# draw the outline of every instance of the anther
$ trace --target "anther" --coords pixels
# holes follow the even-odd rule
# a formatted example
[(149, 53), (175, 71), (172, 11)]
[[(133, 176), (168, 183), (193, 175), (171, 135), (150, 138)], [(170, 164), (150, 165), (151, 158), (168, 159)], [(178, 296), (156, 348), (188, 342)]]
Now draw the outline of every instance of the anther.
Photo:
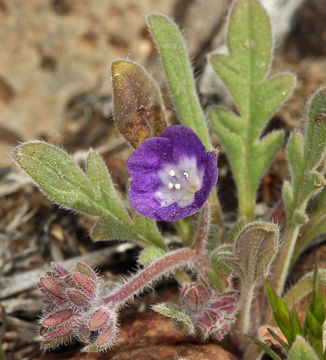
[(188, 178), (189, 177), (189, 173), (185, 171), (183, 174), (185, 178)]
[(173, 177), (175, 176), (175, 171), (174, 170), (170, 170), (169, 173), (170, 176)]
[(174, 186), (173, 183), (169, 182), (171, 183), (168, 183), (168, 187), (169, 189), (173, 189)]
[(181, 185), (178, 183), (174, 185), (175, 189), (178, 190), (181, 188)]

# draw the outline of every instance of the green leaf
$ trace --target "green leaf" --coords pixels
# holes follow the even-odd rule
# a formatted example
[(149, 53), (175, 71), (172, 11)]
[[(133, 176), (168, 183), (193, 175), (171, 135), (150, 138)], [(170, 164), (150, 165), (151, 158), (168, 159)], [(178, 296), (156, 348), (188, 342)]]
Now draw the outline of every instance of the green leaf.
[(311, 205), (311, 208), (309, 212), (309, 219), (305, 225), (301, 228), (300, 232), (293, 255), (291, 262), (291, 265), (293, 265), (303, 251), (307, 248), (315, 244), (320, 241), (320, 236), (326, 233), (326, 191), (324, 186), (322, 193), (317, 194), (316, 198)]
[(279, 130), (260, 139), (261, 134), (269, 119), (291, 92), (295, 83), (295, 77), (290, 74), (282, 74), (266, 79), (272, 57), (272, 39), (270, 22), (267, 14), (260, 2), (255, 0), (238, 0), (232, 8), (230, 17), (227, 41), (229, 55), (211, 54), (210, 61), (214, 69), (226, 85), (237, 104), (240, 116), (219, 107), (212, 107), (209, 112), (209, 119), (225, 150), (229, 159), (239, 193), (239, 216), (245, 216), (251, 221), (254, 216), (254, 207), (257, 188), (272, 159), (280, 149), (283, 139), (283, 133)]
[(86, 163), (86, 173), (91, 185), (96, 203), (100, 204), (111, 213), (112, 213), (119, 219), (126, 224), (130, 224), (130, 218), (121, 201), (115, 189), (110, 175), (105, 164), (99, 154), (95, 151), (91, 150), (88, 155)]
[(17, 163), (53, 201), (64, 207), (93, 215), (100, 216), (92, 231), (95, 240), (125, 239), (137, 242), (141, 245), (155, 245), (165, 250), (165, 245), (154, 221), (137, 214), (134, 221), (130, 218), (113, 186), (111, 178), (101, 157), (94, 151), (89, 152), (86, 163), (86, 174), (81, 169), (66, 152), (52, 145), (39, 141), (22, 144), (12, 151), (12, 157)]
[(213, 270), (213, 271), (208, 270), (206, 271), (206, 275), (210, 282), (221, 292), (223, 292), (229, 285), (229, 280), (230, 270), (223, 260), (219, 257), (218, 252), (215, 252), (211, 259), (211, 266)]
[(180, 122), (192, 128), (198, 135), (208, 150), (210, 150), (211, 146), (208, 130), (203, 111), (199, 102), (194, 83), (194, 79), (188, 54), (181, 34), (176, 24), (169, 18), (163, 15), (155, 14), (147, 17), (148, 26), (160, 52), (168, 83), (172, 97)]
[[(107, 215), (102, 217), (96, 222), (91, 231), (92, 238), (96, 241), (100, 241), (112, 239), (116, 239), (127, 240), (135, 242), (144, 247), (145, 246), (154, 245), (162, 249), (166, 249), (162, 238), (156, 226), (156, 223), (152, 220), (139, 216), (138, 221), (134, 222), (129, 226), (127, 226), (118, 221), (110, 215)], [(148, 223), (148, 227), (144, 229), (144, 226), (139, 226), (139, 223)]]
[(195, 331), (195, 328), (193, 323), (190, 317), (185, 313), (180, 310), (173, 304), (169, 302), (165, 303), (162, 303), (152, 306), (152, 309), (156, 312), (164, 316), (168, 317), (172, 319), (181, 325), (182, 329), (185, 333), (189, 335), (193, 335)]
[(309, 345), (302, 337), (298, 336), (295, 341), (291, 350), (289, 354), (288, 360), (318, 360), (318, 358), (316, 354), (313, 350)]
[(286, 338), (290, 347), (292, 345), (296, 337), (290, 312), (286, 305), (280, 297), (275, 294), (269, 284), (266, 281), (265, 286), (266, 291), (271, 307), (272, 307), (274, 319)]
[(60, 205), (78, 211), (95, 215), (104, 215), (107, 211), (102, 204), (97, 203), (95, 197), (96, 197), (91, 185), (90, 181), (85, 174), (66, 152), (52, 145), (39, 141), (25, 143), (15, 148), (12, 153), (12, 157), (17, 163), (36, 183), (40, 188), (47, 195), (54, 201)]
[(237, 236), (235, 243), (234, 255), (227, 252), (225, 253), (217, 253), (220, 259), (224, 261), (236, 275), (242, 279), (242, 285), (245, 289), (249, 289), (258, 281), (269, 273), (270, 267), (274, 259), (278, 249), (279, 243), (279, 230), (276, 224), (261, 222), (253, 222), (244, 227)]
[(143, 67), (129, 60), (119, 60), (113, 62), (111, 67), (112, 71), (112, 79), (114, 99), (114, 120), (120, 132), (135, 149), (147, 138), (160, 135), (167, 126), (164, 106), (160, 90), (153, 78), (149, 75)]
[(143, 249), (139, 256), (138, 260), (138, 264), (139, 263), (143, 265), (148, 265), (161, 257), (165, 254), (165, 251), (163, 249), (153, 246), (147, 246), (147, 247)]
[(288, 218), (289, 222), (300, 225), (308, 221), (308, 217), (306, 213), (306, 209), (308, 201), (324, 188), (325, 181), (324, 176), (317, 168), (324, 158), (326, 149), (326, 89), (321, 89), (314, 94), (309, 102), (307, 112), (307, 118), (305, 124), (304, 137), (297, 132), (294, 132), (289, 139), (287, 147), (287, 157), (291, 173), (291, 184), (285, 183), (283, 190), (283, 195)]
[(254, 337), (249, 336), (245, 335), (243, 335), (245, 338), (254, 344), (258, 346), (267, 354), (274, 360), (282, 360), (274, 351), (265, 344), (259, 340), (254, 338)]

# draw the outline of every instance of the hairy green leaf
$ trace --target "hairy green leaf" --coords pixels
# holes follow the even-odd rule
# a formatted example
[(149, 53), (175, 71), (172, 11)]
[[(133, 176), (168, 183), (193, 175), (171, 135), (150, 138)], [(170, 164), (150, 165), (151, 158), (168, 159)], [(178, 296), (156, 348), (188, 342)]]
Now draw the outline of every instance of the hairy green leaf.
[(148, 246), (143, 249), (138, 258), (138, 262), (143, 265), (148, 265), (156, 260), (165, 254), (165, 252), (163, 249), (153, 246)]
[(257, 188), (271, 161), (282, 145), (283, 135), (282, 131), (277, 131), (260, 138), (261, 134), (269, 119), (294, 88), (295, 80), (294, 76), (290, 74), (282, 74), (266, 79), (272, 57), (272, 39), (270, 22), (267, 14), (258, 0), (238, 0), (232, 8), (230, 17), (227, 41), (229, 55), (214, 54), (210, 55), (210, 61), (214, 69), (226, 85), (238, 106), (239, 116), (221, 107), (212, 107), (209, 112), (209, 119), (225, 150), (229, 159), (239, 193), (239, 216), (245, 216), (251, 221), (254, 216), (254, 205)]
[(306, 208), (308, 201), (324, 188), (325, 181), (323, 174), (319, 172), (318, 167), (325, 155), (326, 147), (326, 89), (321, 89), (314, 94), (309, 102), (307, 112), (307, 118), (305, 124), (304, 136), (297, 132), (294, 132), (289, 139), (287, 147), (287, 157), (291, 172), (291, 183), (287, 182), (284, 186), (283, 191), (283, 195), (287, 214), (289, 222), (298, 224), (302, 224), (308, 221), (308, 217), (306, 213)]
[(104, 215), (107, 211), (103, 205), (96, 202), (95, 194), (90, 181), (85, 174), (67, 153), (56, 147), (40, 141), (36, 141), (23, 144), (15, 148), (12, 153), (12, 157), (17, 163), (35, 182), (52, 200), (62, 206), (82, 212), (94, 215)]
[(218, 252), (218, 254), (220, 259), (226, 263), (234, 273), (242, 279), (242, 285), (247, 289), (252, 287), (256, 282), (269, 273), (270, 267), (274, 259), (278, 249), (279, 243), (279, 230), (276, 224), (260, 222), (255, 222), (247, 225), (240, 231), (235, 241), (234, 254)]
[(318, 358), (316, 354), (312, 348), (310, 346), (302, 337), (298, 336), (295, 341), (291, 350), (289, 354), (288, 360), (318, 360)]
[(163, 15), (154, 14), (147, 17), (149, 28), (160, 52), (167, 79), (172, 97), (180, 122), (192, 128), (198, 135), (208, 150), (211, 148), (211, 144), (205, 119), (204, 114), (199, 102), (194, 83), (194, 79), (188, 54), (181, 34), (175, 23), (169, 18)]
[(190, 317), (185, 313), (180, 310), (173, 304), (169, 302), (165, 303), (162, 303), (152, 306), (152, 309), (156, 312), (164, 316), (168, 317), (172, 319), (180, 325), (181, 325), (182, 329), (186, 334), (193, 335), (195, 331), (195, 328), (193, 323)]
[(86, 163), (86, 174), (81, 169), (66, 152), (54, 146), (40, 141), (24, 143), (12, 151), (12, 157), (17, 163), (53, 201), (64, 207), (93, 215), (100, 216), (100, 218), (93, 228), (92, 233), (94, 240), (125, 239), (137, 242), (142, 246), (152, 244), (165, 250), (165, 245), (154, 221), (136, 214), (134, 220), (130, 218), (113, 186), (111, 178), (101, 157), (94, 151), (89, 152)]

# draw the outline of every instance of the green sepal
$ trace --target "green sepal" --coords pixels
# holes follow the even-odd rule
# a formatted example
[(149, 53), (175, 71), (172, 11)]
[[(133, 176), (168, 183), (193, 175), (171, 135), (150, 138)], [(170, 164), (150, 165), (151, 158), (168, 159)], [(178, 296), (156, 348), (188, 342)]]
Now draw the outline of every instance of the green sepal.
[(173, 303), (167, 302), (166, 303), (162, 303), (152, 306), (152, 310), (162, 315), (170, 318), (174, 320), (180, 327), (180, 324), (183, 331), (184, 332), (189, 335), (193, 335), (195, 332), (195, 327), (191, 319), (188, 315), (177, 308)]
[(204, 114), (199, 102), (195, 87), (193, 74), (188, 54), (180, 31), (175, 23), (171, 19), (166, 16), (158, 14), (149, 15), (147, 20), (150, 31), (155, 41), (160, 52), (168, 83), (173, 102), (175, 106), (180, 122), (192, 128), (197, 134), (207, 149), (211, 150), (211, 144)]
[(310, 346), (302, 337), (298, 336), (295, 341), (289, 354), (288, 359), (289, 360), (319, 360), (318, 357), (314, 351)]

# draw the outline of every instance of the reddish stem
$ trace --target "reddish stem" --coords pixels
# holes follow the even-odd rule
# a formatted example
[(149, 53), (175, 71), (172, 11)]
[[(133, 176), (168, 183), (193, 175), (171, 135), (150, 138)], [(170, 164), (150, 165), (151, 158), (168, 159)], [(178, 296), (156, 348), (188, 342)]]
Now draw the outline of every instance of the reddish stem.
[(187, 265), (190, 266), (197, 266), (202, 267), (206, 259), (205, 259), (190, 248), (182, 248), (166, 255), (148, 266), (137, 274), (130, 280), (119, 288), (115, 292), (104, 299), (104, 304), (114, 304), (115, 306), (124, 304), (125, 302), (148, 286), (154, 281), (178, 267)]
[(205, 247), (209, 232), (210, 222), (210, 208), (208, 202), (206, 202), (203, 207), (200, 213), (199, 225), (196, 237), (191, 248), (196, 252), (203, 255), (206, 254)]

